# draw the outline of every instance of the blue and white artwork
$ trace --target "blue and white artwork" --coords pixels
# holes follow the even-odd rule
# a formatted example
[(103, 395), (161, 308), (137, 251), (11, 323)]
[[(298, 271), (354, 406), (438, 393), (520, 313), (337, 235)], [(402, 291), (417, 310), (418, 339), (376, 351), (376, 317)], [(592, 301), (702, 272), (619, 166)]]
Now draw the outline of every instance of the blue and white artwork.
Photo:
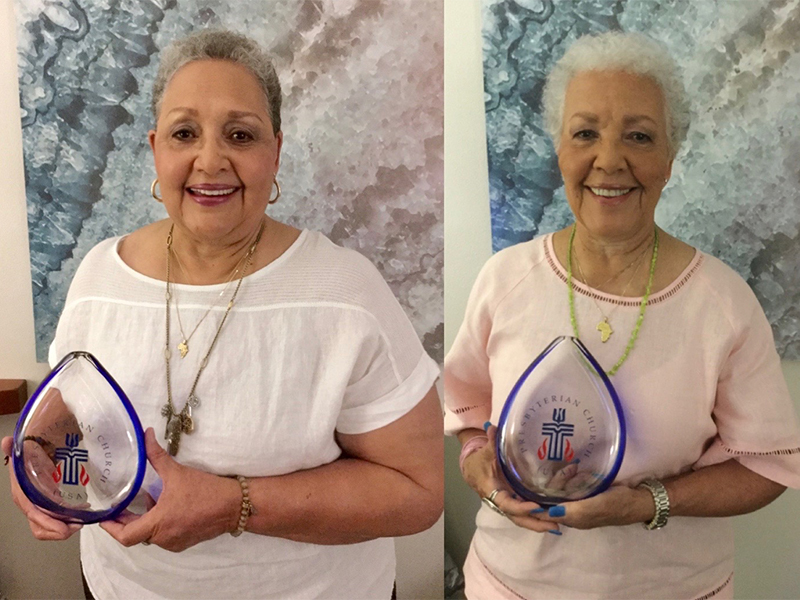
[(546, 76), (554, 62), (582, 35), (612, 30), (642, 32), (664, 43), (680, 67), (694, 112), (688, 139), (675, 162), (672, 178), (661, 199), (656, 215), (657, 224), (686, 242), (716, 256), (737, 270), (755, 291), (773, 327), (779, 353), (786, 359), (800, 359), (800, 135), (800, 1), (658, 0), (483, 0), (483, 35), (485, 95), (493, 243), (494, 250), (564, 227), (572, 221), (552, 144), (542, 126), (541, 97)]
[(443, 170), (443, 9), (439, 0), (180, 0), (16, 0), (20, 94), (38, 359), (44, 361), (69, 284), (82, 257), (100, 240), (126, 233), (167, 215), (149, 195), (155, 172), (146, 137), (153, 125), (148, 103), (161, 49), (172, 40), (201, 28), (225, 28), (244, 33), (259, 41), (272, 54), (284, 90), (283, 119), (284, 142), (280, 174), (283, 196), (269, 214), (296, 227), (322, 231), (338, 244), (358, 250), (376, 264), (408, 313), (429, 354), (442, 360)]

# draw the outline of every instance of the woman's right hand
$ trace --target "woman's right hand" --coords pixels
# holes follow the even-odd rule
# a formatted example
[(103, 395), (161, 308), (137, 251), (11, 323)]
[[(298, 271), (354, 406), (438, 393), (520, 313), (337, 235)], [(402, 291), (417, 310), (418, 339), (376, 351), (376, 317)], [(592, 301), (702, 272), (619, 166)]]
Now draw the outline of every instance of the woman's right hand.
[[(63, 522), (48, 515), (35, 506), (22, 491), (16, 478), (13, 467), (13, 462), (9, 460), (8, 467), (13, 501), (25, 515), (31, 530), (35, 538), (41, 540), (65, 540), (79, 530), (83, 525)], [(10, 457), (12, 453), (13, 439), (5, 436), (2, 440), (2, 451), (4, 455)]]
[(468, 485), (482, 498), (486, 498), (495, 490), (501, 490), (494, 496), (494, 502), (515, 525), (541, 533), (545, 532), (558, 533), (559, 526), (554, 523), (540, 520), (537, 516), (547, 514), (545, 509), (533, 502), (523, 500), (514, 494), (500, 473), (495, 453), (497, 428), (490, 424), (485, 432), (489, 440), (483, 448), (470, 454), (464, 461), (462, 466), (463, 476)]

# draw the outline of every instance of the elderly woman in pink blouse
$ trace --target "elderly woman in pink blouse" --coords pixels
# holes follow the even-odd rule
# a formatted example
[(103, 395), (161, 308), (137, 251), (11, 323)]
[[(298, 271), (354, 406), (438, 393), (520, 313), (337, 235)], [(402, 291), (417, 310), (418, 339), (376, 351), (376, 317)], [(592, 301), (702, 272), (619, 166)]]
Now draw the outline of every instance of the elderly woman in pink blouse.
[[(471, 293), (464, 321), (445, 363), (446, 428), (462, 442), (461, 470), (466, 481), (482, 498), (490, 497), (503, 514), (483, 506), (477, 516), (477, 530), (464, 568), (469, 600), (515, 598), (733, 598), (733, 537), (730, 520), (721, 518), (753, 511), (775, 500), (788, 486), (800, 488), (800, 434), (767, 320), (751, 289), (731, 268), (666, 233), (655, 224), (654, 211), (672, 170), (673, 161), (689, 127), (689, 110), (675, 65), (658, 43), (638, 34), (608, 33), (579, 39), (553, 68), (544, 93), (545, 121), (555, 144), (574, 225), (499, 252), (484, 266)], [(552, 339), (561, 335), (579, 336), (604, 369), (614, 372), (610, 379), (621, 397), (627, 425), (627, 451), (613, 487), (597, 496), (546, 508), (517, 498), (499, 473), (494, 447), (495, 428), (504, 402), (521, 373)]]

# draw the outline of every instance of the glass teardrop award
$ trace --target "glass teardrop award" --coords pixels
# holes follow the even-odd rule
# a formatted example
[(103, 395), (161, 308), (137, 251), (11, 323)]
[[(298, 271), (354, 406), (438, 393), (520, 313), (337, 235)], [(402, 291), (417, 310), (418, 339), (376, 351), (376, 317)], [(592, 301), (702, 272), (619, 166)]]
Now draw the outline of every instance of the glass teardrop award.
[(64, 357), (42, 383), (23, 409), (15, 430), (13, 452), (14, 470), (21, 489), (32, 502), (49, 514), (63, 521), (86, 524), (114, 518), (128, 506), (140, 489), (145, 471), (146, 459), (142, 426), (130, 402), (120, 387), (96, 359), (88, 352), (73, 352)]
[(525, 371), (516, 383), (504, 405), (498, 425), (496, 442), (497, 459), (503, 473), (514, 491), (523, 498), (545, 505), (586, 498), (598, 494), (609, 487), (618, 473), (625, 451), (625, 425), (623, 412), (615, 389), (595, 359), (578, 339), (571, 337), (559, 337), (550, 344)]

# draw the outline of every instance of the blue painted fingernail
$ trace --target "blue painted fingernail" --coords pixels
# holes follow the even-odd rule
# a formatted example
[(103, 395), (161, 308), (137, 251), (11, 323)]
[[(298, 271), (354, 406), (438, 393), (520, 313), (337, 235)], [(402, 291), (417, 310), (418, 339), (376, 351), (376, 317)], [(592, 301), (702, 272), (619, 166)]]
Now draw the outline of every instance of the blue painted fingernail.
[(551, 506), (548, 512), (548, 516), (553, 517), (561, 517), (565, 516), (566, 510), (564, 506)]
[(580, 459), (579, 458), (575, 458), (570, 464), (578, 464), (580, 463)]
[(555, 535), (561, 536), (562, 534), (562, 532), (558, 530), (548, 530), (548, 533)]
[(484, 431), (488, 431), (488, 429), (491, 425), (491, 423), (490, 421), (486, 421), (483, 426), (484, 430)]
[(535, 508), (537, 509), (533, 509), (528, 513), (532, 515), (535, 514), (539, 514), (544, 512), (546, 510), (543, 508)]
[(514, 499), (519, 499), (519, 498), (516, 494), (512, 493), (511, 496)]

